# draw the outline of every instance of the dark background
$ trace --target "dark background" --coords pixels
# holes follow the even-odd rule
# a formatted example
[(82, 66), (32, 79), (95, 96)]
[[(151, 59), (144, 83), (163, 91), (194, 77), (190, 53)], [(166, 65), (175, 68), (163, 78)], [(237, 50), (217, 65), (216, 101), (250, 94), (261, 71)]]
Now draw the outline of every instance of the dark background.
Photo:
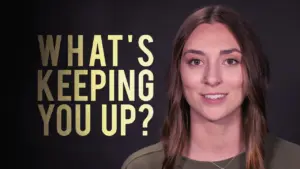
[[(253, 27), (261, 38), (264, 49), (270, 60), (271, 72), (271, 84), (267, 100), (267, 107), (269, 129), (278, 136), (295, 143), (300, 144), (299, 114), (300, 72), (299, 66), (300, 60), (299, 51), (300, 25), (298, 5), (296, 1), (276, 1), (254, 3), (254, 1), (203, 1), (168, 1), (157, 3), (150, 1), (72, 1), (45, 0), (28, 4), (30, 6), (24, 11), (25, 21), (24, 25), (25, 29), (24, 52), (27, 56), (20, 59), (24, 67), (17, 75), (23, 79), (18, 87), (19, 93), (18, 105), (13, 108), (18, 108), (17, 121), (17, 130), (16, 134), (17, 144), (16, 150), (18, 163), (25, 167), (44, 169), (65, 168), (81, 169), (85, 168), (94, 169), (118, 169), (129, 154), (143, 147), (158, 141), (163, 118), (167, 110), (166, 87), (165, 79), (172, 49), (172, 42), (179, 27), (185, 18), (191, 13), (204, 5), (221, 3), (233, 7), (252, 23)], [(104, 36), (103, 43), (107, 61), (111, 64), (112, 49), (111, 42), (106, 40), (108, 34), (120, 34), (126, 37), (129, 33), (136, 37), (145, 34), (151, 35), (155, 41), (146, 45), (154, 55), (154, 64), (149, 68), (154, 74), (154, 97), (149, 103), (154, 107), (154, 116), (149, 124), (147, 137), (142, 136), (142, 121), (146, 115), (138, 114), (135, 122), (127, 127), (127, 135), (123, 137), (119, 134), (109, 137), (101, 134), (101, 104), (106, 103), (110, 105), (107, 95), (108, 89), (102, 91), (103, 96), (96, 103), (92, 103), (91, 122), (91, 132), (88, 136), (80, 137), (73, 132), (67, 137), (58, 136), (56, 130), (55, 116), (51, 116), (53, 121), (50, 125), (50, 137), (43, 136), (43, 123), (37, 107), (37, 70), (41, 69), (39, 45), (37, 35), (63, 35), (59, 62), (60, 66), (53, 69), (69, 69), (65, 66), (67, 55), (67, 44), (66, 35), (84, 35), (84, 60), (88, 61), (91, 48), (93, 35), (100, 34)], [(142, 69), (136, 58), (144, 54), (135, 45), (131, 45), (123, 41), (119, 43), (119, 69), (129, 70), (134, 68), (137, 72)], [(57, 78), (53, 76), (49, 83), (51, 89), (55, 92)], [(137, 99), (135, 103), (124, 101), (137, 107), (143, 103)], [(104, 68), (96, 67), (106, 72), (113, 67), (108, 66)]]

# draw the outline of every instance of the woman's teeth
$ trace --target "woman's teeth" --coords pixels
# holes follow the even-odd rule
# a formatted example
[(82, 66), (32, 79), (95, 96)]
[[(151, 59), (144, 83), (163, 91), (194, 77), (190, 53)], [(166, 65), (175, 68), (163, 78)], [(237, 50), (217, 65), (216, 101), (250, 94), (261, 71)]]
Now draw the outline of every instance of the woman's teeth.
[(219, 99), (225, 97), (225, 94), (217, 94), (213, 95), (212, 94), (208, 95), (203, 95), (206, 97), (204, 98), (215, 99)]

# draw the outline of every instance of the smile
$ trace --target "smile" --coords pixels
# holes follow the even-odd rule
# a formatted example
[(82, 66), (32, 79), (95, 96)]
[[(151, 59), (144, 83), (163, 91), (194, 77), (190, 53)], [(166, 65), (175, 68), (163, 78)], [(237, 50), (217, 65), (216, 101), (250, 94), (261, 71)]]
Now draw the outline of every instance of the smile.
[(208, 94), (203, 94), (201, 95), (203, 99), (202, 99), (204, 103), (209, 104), (219, 104), (224, 102), (227, 95), (227, 93), (210, 93)]
[(206, 97), (204, 98), (213, 99), (220, 99), (226, 96), (226, 94), (207, 94), (202, 96)]

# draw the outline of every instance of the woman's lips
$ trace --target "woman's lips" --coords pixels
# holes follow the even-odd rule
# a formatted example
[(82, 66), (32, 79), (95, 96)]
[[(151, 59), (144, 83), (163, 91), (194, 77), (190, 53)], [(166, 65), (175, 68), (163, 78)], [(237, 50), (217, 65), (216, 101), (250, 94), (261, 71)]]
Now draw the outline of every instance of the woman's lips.
[(201, 97), (203, 101), (204, 102), (208, 104), (219, 104), (225, 101), (226, 97), (228, 93), (209, 93), (205, 94), (201, 94)]

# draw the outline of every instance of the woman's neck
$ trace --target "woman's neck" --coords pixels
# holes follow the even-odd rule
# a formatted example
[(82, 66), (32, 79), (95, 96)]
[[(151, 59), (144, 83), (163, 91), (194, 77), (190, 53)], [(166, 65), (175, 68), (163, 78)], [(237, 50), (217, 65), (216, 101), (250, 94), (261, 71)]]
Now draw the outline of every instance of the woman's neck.
[[(222, 160), (227, 159), (236, 155), (243, 151), (244, 145), (242, 125), (241, 117), (241, 113), (237, 112), (233, 112), (228, 116), (218, 121), (211, 122), (207, 120), (202, 117), (196, 116), (198, 117), (191, 117), (190, 132), (190, 139), (186, 151), (185, 155), (192, 159), (202, 161), (218, 161)], [(195, 113), (191, 113), (191, 116), (195, 115)]]

